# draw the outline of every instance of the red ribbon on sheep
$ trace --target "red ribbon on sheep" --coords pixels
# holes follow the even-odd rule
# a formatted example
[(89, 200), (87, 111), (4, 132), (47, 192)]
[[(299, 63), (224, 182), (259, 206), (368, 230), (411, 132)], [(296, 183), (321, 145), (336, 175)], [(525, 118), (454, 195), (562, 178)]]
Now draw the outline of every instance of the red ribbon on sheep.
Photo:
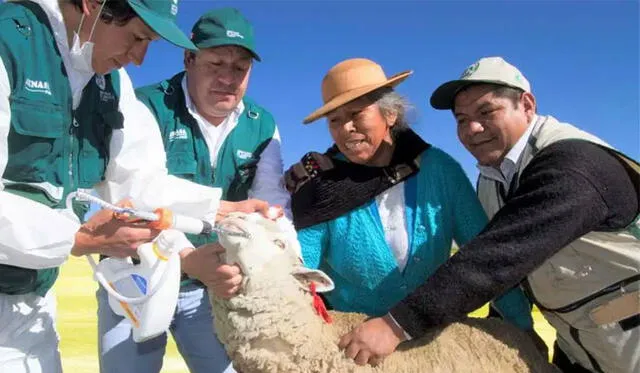
[(328, 312), (324, 303), (322, 299), (316, 291), (316, 286), (315, 282), (310, 282), (310, 290), (312, 294), (313, 298), (313, 306), (319, 316), (321, 316), (326, 323), (331, 323), (332, 319)]

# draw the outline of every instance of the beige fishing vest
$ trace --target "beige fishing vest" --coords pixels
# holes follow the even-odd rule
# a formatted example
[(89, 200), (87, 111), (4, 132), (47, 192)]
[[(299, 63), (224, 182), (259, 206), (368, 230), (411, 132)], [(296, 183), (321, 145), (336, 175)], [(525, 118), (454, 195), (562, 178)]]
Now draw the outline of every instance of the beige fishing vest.
[[(640, 327), (623, 323), (634, 318), (640, 311), (640, 221), (637, 217), (632, 225), (618, 232), (591, 232), (575, 240), (547, 260), (528, 276), (523, 283), (526, 291), (558, 333), (558, 342), (563, 351), (573, 360), (596, 372), (640, 372)], [(605, 147), (629, 165), (630, 173), (635, 172), (640, 178), (640, 165), (628, 157), (614, 150), (611, 146), (594, 136), (548, 116), (539, 116), (535, 124), (528, 142), (517, 164), (515, 178), (519, 176), (539, 150), (555, 142), (570, 139), (582, 139)], [(478, 180), (478, 196), (489, 217), (493, 217), (504, 204), (499, 191), (499, 183), (481, 175)], [(512, 190), (516, 190), (518, 186), (516, 179)]]

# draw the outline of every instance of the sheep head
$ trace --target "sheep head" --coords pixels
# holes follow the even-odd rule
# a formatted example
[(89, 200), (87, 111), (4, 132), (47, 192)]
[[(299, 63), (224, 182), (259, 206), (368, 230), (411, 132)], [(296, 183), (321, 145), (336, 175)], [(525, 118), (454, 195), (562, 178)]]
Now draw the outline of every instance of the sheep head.
[[(272, 276), (287, 274), (293, 275), (303, 288), (308, 289), (311, 282), (316, 283), (316, 291), (323, 292), (333, 290), (334, 286), (333, 282), (324, 272), (303, 267), (299, 243), (288, 235), (283, 228), (281, 221), (268, 219), (257, 213), (246, 214), (248, 213), (235, 212), (230, 214), (219, 222), (219, 227), (232, 234), (218, 233), (219, 242), (225, 249), (225, 263), (230, 264), (237, 264), (241, 269), (246, 281), (250, 281), (252, 277), (268, 272)], [(235, 231), (244, 235), (233, 235)]]

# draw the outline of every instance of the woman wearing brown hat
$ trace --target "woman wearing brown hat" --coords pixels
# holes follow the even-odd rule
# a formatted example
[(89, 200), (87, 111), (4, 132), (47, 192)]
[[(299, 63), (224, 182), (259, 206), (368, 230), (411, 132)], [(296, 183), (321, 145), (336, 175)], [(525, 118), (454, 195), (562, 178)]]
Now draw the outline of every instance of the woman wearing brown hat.
[[(304, 119), (306, 124), (325, 116), (334, 144), (325, 154), (309, 153), (287, 171), (287, 185), (292, 194), (292, 208), (306, 267), (324, 270), (333, 280), (337, 289), (324, 295), (332, 308), (342, 311), (362, 312), (374, 316), (381, 316), (425, 281), (451, 255), (452, 239), (461, 245), (475, 236), (486, 224), (487, 218), (468, 179), (459, 164), (443, 151), (426, 143), (408, 127), (406, 113), (408, 104), (393, 88), (412, 74), (410, 70), (387, 78), (381, 67), (373, 61), (358, 58), (344, 61), (331, 68), (322, 81), (323, 106)], [(496, 308), (507, 319), (524, 329), (533, 329), (528, 304), (519, 290), (510, 292), (495, 301)], [(369, 360), (368, 356), (353, 355), (357, 362), (364, 364)]]

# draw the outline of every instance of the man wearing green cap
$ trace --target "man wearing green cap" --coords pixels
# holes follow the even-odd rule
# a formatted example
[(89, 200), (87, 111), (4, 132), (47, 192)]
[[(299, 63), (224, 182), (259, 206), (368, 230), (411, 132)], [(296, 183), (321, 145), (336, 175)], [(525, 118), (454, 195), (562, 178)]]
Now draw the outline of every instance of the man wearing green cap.
[[(50, 290), (57, 276), (58, 268), (70, 254), (79, 255), (98, 253), (121, 257), (133, 256), (137, 246), (154, 238), (159, 232), (140, 225), (115, 219), (108, 211), (99, 212), (83, 225), (65, 199), (77, 189), (93, 189), (104, 198), (114, 203), (129, 198), (138, 207), (145, 209), (168, 207), (178, 212), (209, 220), (235, 209), (250, 211), (267, 206), (263, 201), (220, 202), (221, 189), (206, 187), (168, 175), (162, 139), (154, 119), (136, 98), (129, 77), (122, 67), (130, 63), (141, 64), (150, 42), (161, 37), (183, 48), (195, 49), (194, 44), (175, 26), (178, 0), (36, 0), (0, 3), (0, 193), (0, 372), (61, 372), (61, 367), (55, 323), (55, 298)], [(184, 247), (192, 246), (184, 237)]]
[(374, 319), (343, 338), (342, 343), (351, 355), (375, 361), (392, 351), (403, 338), (403, 330), (413, 337), (418, 337), (434, 326), (455, 321), (511, 287), (522, 286), (531, 301), (535, 303), (557, 333), (553, 362), (564, 372), (609, 372), (632, 373), (640, 370), (640, 165), (598, 138), (571, 125), (537, 113), (536, 102), (529, 82), (518, 69), (499, 57), (487, 57), (466, 68), (460, 78), (443, 84), (431, 95), (431, 104), (435, 109), (451, 110), (456, 118), (459, 140), (477, 160), (480, 173), (477, 192), (484, 208), (491, 220), (484, 231), (470, 241), (417, 290), (394, 307), (384, 319)]
[[(205, 185), (222, 188), (224, 200), (235, 201), (244, 200), (250, 196), (284, 207), (286, 217), (277, 220), (289, 230), (292, 242), (299, 246), (294, 228), (288, 219), (290, 198), (282, 183), (283, 170), (279, 135), (273, 116), (265, 109), (245, 95), (254, 60), (261, 61), (255, 46), (253, 27), (236, 9), (224, 8), (207, 12), (197, 21), (192, 30), (192, 40), (199, 51), (184, 51), (185, 70), (166, 80), (137, 90), (138, 97), (156, 118), (163, 136), (167, 158), (167, 167), (171, 174)], [(239, 268), (220, 264), (217, 254), (222, 250), (215, 240), (189, 237), (196, 250), (186, 249), (181, 253), (184, 275), (179, 301), (170, 330), (191, 372), (200, 373), (233, 372), (223, 347), (217, 339), (212, 328), (211, 309), (206, 287), (223, 298), (236, 292), (241, 279)], [(115, 314), (108, 305), (106, 293), (102, 290), (98, 293), (99, 313), (100, 363), (101, 372), (129, 372), (156, 373), (160, 371), (167, 338), (167, 334), (137, 345), (131, 335), (132, 327), (129, 320)]]

